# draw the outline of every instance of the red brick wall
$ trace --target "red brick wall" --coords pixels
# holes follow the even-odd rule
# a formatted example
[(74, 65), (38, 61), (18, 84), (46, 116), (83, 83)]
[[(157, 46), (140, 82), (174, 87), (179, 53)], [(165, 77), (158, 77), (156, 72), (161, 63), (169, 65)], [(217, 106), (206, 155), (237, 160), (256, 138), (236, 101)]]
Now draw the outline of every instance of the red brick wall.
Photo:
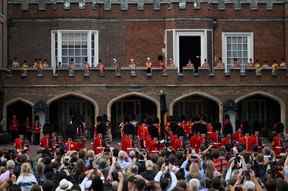
[[(288, 48), (285, 44), (285, 34), (287, 37), (287, 23), (286, 26), (283, 17), (285, 10), (283, 5), (274, 5), (273, 10), (266, 10), (265, 5), (259, 5), (258, 10), (251, 10), (247, 4), (240, 10), (235, 10), (233, 5), (226, 5), (225, 10), (218, 10), (216, 5), (201, 4), (201, 9), (193, 9), (190, 2), (185, 10), (180, 10), (177, 4), (174, 4), (172, 9), (167, 9), (168, 5), (162, 5), (159, 11), (153, 9), (152, 5), (145, 5), (143, 12), (137, 9), (136, 5), (129, 5), (128, 11), (121, 11), (119, 5), (112, 5), (112, 11), (104, 11), (103, 5), (99, 5), (94, 9), (88, 4), (84, 10), (79, 9), (77, 4), (72, 4), (69, 10), (63, 10), (63, 4), (52, 5), (48, 5), (46, 10), (42, 11), (38, 10), (38, 5), (30, 5), (29, 10), (25, 11), (21, 10), (21, 5), (9, 5), (9, 58), (16, 56), (21, 60), (25, 59), (31, 62), (36, 57), (45, 57), (50, 59), (50, 31), (53, 29), (84, 29), (99, 30), (99, 56), (106, 64), (110, 65), (112, 56), (118, 57), (123, 65), (126, 65), (130, 57), (135, 57), (139, 66), (143, 66), (144, 59), (149, 55), (155, 61), (164, 47), (164, 31), (169, 28), (184, 29), (214, 28), (214, 57), (222, 56), (222, 32), (254, 32), (254, 57), (261, 60), (271, 62), (275, 59), (279, 60), (287, 55)], [(69, 18), (82, 18), (78, 20), (69, 20)], [(66, 18), (67, 20), (58, 20), (55, 18)], [(213, 20), (216, 20), (216, 24), (213, 24)]]

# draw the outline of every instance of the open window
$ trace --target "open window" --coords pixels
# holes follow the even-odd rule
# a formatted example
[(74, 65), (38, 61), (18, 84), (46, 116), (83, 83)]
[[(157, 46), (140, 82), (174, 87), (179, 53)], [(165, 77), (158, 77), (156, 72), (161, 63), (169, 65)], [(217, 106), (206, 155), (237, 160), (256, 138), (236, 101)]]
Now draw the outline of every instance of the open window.
[(166, 54), (166, 60), (173, 59), (175, 65), (176, 65), (179, 72), (182, 72), (183, 68), (189, 64), (201, 66), (206, 60), (207, 63), (210, 67), (212, 64), (212, 31), (207, 29), (167, 29), (165, 34)]

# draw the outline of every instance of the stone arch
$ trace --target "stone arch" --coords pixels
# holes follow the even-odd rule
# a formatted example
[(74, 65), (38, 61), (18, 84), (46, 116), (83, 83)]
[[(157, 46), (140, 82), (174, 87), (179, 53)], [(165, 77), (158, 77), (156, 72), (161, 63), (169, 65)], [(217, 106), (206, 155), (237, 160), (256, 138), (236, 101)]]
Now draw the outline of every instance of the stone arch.
[[(32, 101), (31, 101), (21, 97), (17, 97), (15, 98), (14, 98), (4, 103), (3, 112), (4, 127), (3, 127), (6, 131), (8, 128), (8, 123), (7, 119), (8, 115), (7, 110), (9, 106), (17, 102), (22, 102), (29, 105), (31, 108), (31, 112), (34, 104)], [(33, 119), (33, 113), (32, 111), (32, 116), (31, 116)]]
[(111, 112), (112, 106), (116, 101), (117, 101), (123, 98), (131, 96), (138, 96), (142, 98), (144, 98), (148, 100), (153, 102), (156, 106), (157, 110), (157, 116), (160, 120), (160, 102), (156, 99), (143, 93), (139, 92), (127, 92), (129, 93), (125, 93), (113, 98), (108, 102), (107, 107), (107, 112), (108, 120), (111, 120), (112, 110)]
[[(58, 131), (63, 133), (65, 128), (59, 129), (59, 125), (63, 123), (68, 120), (69, 116), (67, 118), (67, 112), (65, 111), (71, 110), (69, 109), (74, 108), (77, 113), (83, 109), (84, 113), (83, 118), (89, 121), (89, 126), (94, 127), (95, 122), (99, 112), (99, 107), (97, 102), (92, 98), (84, 94), (76, 92), (66, 92), (61, 94), (60, 94), (53, 97), (46, 101), (46, 102), (49, 107), (49, 116), (48, 118), (52, 118), (51, 114), (54, 114), (50, 112), (54, 109), (57, 109), (57, 107), (61, 107), (66, 114), (64, 114), (58, 117), (61, 119), (58, 123), (54, 123), (53, 127)], [(84, 100), (82, 101), (84, 102), (80, 101), (80, 105), (82, 104), (82, 106), (77, 105), (76, 108), (72, 105), (67, 108), (67, 104), (66, 102), (66, 106), (63, 105), (63, 102), (56, 102), (58, 101), (62, 101), (67, 102), (67, 101), (69, 100), (73, 102), (75, 101), (79, 103), (79, 100)], [(89, 113), (91, 112), (91, 118), (89, 118)], [(91, 104), (91, 107), (88, 106), (87, 103)], [(69, 99), (65, 101), (65, 98)], [(79, 115), (74, 115), (77, 116)]]
[(182, 99), (186, 98), (190, 96), (200, 96), (211, 100), (216, 102), (218, 105), (219, 111), (219, 122), (222, 122), (223, 118), (223, 103), (220, 99), (205, 92), (198, 91), (194, 91), (192, 92), (186, 93), (175, 99), (169, 104), (169, 114), (172, 115), (173, 115), (174, 105), (179, 101)]
[(286, 124), (286, 105), (284, 101), (280, 98), (279, 97), (267, 92), (261, 91), (254, 91), (252, 92), (251, 92), (247, 94), (241, 96), (235, 99), (235, 103), (237, 104), (238, 103), (246, 98), (256, 95), (259, 95), (270, 98), (273, 100), (277, 101), (280, 105), (281, 118), (281, 122), (284, 124)]

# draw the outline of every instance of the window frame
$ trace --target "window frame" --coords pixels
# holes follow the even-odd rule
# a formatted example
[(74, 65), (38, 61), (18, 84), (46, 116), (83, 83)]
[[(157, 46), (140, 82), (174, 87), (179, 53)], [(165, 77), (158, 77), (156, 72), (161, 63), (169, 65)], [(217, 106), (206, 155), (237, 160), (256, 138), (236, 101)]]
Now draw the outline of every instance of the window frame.
[[(56, 68), (56, 67), (60, 61), (62, 63), (63, 54), (62, 56), (62, 49), (63, 45), (62, 36), (63, 33), (71, 33), (76, 32), (74, 33), (81, 32), (86, 32), (87, 34), (87, 53), (88, 63), (89, 63), (91, 67), (97, 67), (99, 60), (99, 31), (97, 30), (51, 30), (51, 64), (52, 68)], [(93, 58), (92, 49), (92, 36), (94, 33), (94, 61), (92, 64), (92, 56)], [(56, 39), (57, 41), (57, 48), (56, 45)], [(57, 35), (57, 40), (56, 37), (56, 33)]]
[(246, 36), (247, 38), (247, 53), (248, 51), (247, 59), (247, 63), (245, 64), (248, 64), (250, 58), (251, 58), (253, 62), (254, 58), (254, 33), (252, 32), (222, 32), (222, 59), (224, 64), (225, 70), (225, 72), (229, 72), (229, 69), (227, 63), (227, 37), (237, 37), (242, 36), (240, 37)]

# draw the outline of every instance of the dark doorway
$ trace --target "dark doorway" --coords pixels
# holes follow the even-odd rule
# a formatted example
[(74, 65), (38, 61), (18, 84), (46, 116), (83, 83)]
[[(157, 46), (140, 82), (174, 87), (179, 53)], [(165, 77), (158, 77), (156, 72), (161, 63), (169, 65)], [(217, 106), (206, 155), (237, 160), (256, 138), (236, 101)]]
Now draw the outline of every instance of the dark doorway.
[(214, 101), (205, 97), (197, 95), (193, 95), (184, 98), (176, 102), (173, 107), (173, 116), (174, 116), (179, 120), (183, 117), (187, 118), (188, 119), (194, 119), (199, 116), (205, 116), (206, 120), (215, 123), (219, 122), (219, 108), (217, 102)]
[(49, 107), (49, 111), (50, 123), (52, 127), (54, 130), (62, 135), (65, 135), (65, 129), (69, 124), (71, 120), (76, 129), (77, 128), (82, 124), (84, 123), (88, 132), (91, 133), (94, 126), (95, 120), (95, 111), (93, 103), (87, 100), (80, 97), (74, 96), (66, 96), (64, 97), (56, 100), (51, 103)]
[(190, 62), (194, 65), (195, 64), (199, 66), (201, 65), (201, 37), (199, 36), (180, 36), (179, 39), (179, 54), (180, 58), (179, 62), (180, 64), (179, 68), (180, 72), (182, 72), (184, 67)]
[(248, 122), (248, 125), (251, 130), (259, 130), (263, 135), (268, 137), (272, 136), (272, 134), (273, 124), (281, 121), (280, 117), (281, 115), (280, 104), (276, 101), (268, 97), (266, 97), (262, 95), (254, 95), (244, 99), (238, 103), (239, 110), (238, 121), (240, 122), (244, 122), (242, 121)]
[(18, 127), (18, 131), (20, 134), (24, 134), (26, 127), (26, 121), (28, 118), (31, 123), (32, 119), (32, 108), (29, 104), (22, 101), (17, 101), (13, 103), (8, 105), (7, 110), (7, 124), (8, 130), (9, 130), (12, 120), (12, 116), (15, 115), (17, 120)]
[(132, 121), (133, 120), (140, 122), (146, 119), (155, 119), (157, 116), (157, 107), (155, 103), (145, 98), (137, 96), (128, 96), (126, 97), (121, 99), (112, 104), (111, 112), (112, 118), (111, 117), (112, 127), (112, 133), (113, 137), (119, 137), (120, 133), (119, 124), (124, 121), (125, 117)]

